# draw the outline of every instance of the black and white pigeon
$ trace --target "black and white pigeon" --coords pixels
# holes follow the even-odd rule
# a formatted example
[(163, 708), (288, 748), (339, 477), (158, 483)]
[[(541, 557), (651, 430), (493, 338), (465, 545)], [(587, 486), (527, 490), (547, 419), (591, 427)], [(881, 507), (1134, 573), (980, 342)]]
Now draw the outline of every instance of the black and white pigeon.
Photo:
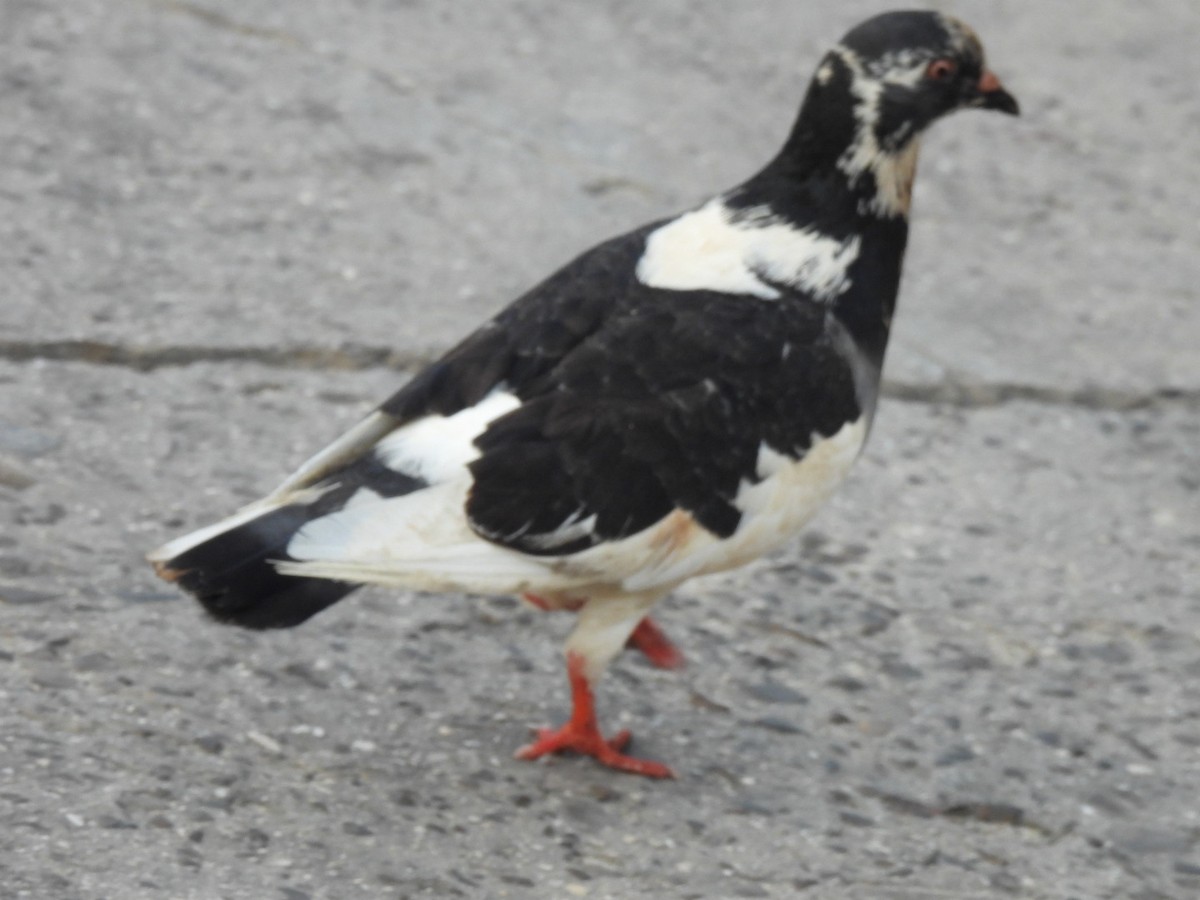
[(660, 778), (672, 774), (665, 765), (625, 754), (629, 735), (600, 736), (592, 689), (609, 662), (629, 643), (663, 666), (679, 663), (678, 652), (647, 617), (656, 601), (689, 578), (742, 565), (790, 540), (847, 475), (870, 430), (901, 272), (920, 135), (935, 119), (963, 107), (1018, 113), (1017, 103), (985, 65), (982, 43), (964, 23), (937, 12), (907, 11), (882, 14), (855, 27), (820, 62), (791, 133), (779, 154), (749, 180), (681, 214), (649, 224), (588, 250), (502, 310), (304, 465), (268, 496), (223, 521), (172, 541), (149, 555), (159, 575), (187, 589), (218, 620), (257, 629), (295, 626), (366, 583), (427, 591), (520, 595), (542, 608), (576, 610), (579, 619), (565, 646), (573, 704), (571, 720), (517, 752), (524, 759), (572, 749), (618, 769)]

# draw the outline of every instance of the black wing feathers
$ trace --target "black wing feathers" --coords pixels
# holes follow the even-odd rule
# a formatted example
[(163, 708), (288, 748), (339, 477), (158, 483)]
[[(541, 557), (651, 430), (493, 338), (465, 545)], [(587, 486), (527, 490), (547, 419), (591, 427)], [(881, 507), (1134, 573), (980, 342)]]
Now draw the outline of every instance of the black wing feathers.
[[(733, 501), (743, 482), (756, 480), (760, 444), (798, 458), (809, 448), (814, 434), (830, 435), (860, 414), (849, 369), (825, 333), (825, 309), (814, 304), (787, 304), (705, 292), (670, 292), (635, 286), (614, 301), (604, 326), (529, 387), (525, 405), (494, 424), (478, 441), (483, 455), (470, 466), (476, 482), (468, 503), (468, 516), (484, 536), (528, 553), (562, 554), (633, 534), (656, 523), (676, 507), (688, 510), (701, 525), (718, 536), (730, 536), (742, 518)], [(563, 529), (561, 542), (553, 535), (562, 525), (594, 517), (591, 530)]]

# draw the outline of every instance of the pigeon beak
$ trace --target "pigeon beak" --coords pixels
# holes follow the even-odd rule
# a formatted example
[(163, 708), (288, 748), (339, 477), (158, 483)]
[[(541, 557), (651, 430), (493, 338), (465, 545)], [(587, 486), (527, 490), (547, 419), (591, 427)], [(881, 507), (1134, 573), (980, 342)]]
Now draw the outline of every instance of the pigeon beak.
[(979, 99), (977, 103), (981, 108), (995, 110), (1012, 115), (1019, 115), (1019, 106), (1017, 100), (1009, 93), (1003, 87), (997, 76), (990, 70), (985, 70), (979, 80), (976, 90)]

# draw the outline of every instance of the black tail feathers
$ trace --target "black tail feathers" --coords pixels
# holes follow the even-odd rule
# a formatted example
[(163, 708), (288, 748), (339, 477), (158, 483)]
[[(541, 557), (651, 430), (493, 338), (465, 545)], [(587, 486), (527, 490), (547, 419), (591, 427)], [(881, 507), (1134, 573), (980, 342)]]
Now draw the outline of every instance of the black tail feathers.
[(255, 629), (285, 628), (297, 625), (340, 600), (360, 585), (352, 583), (279, 574), (273, 562), (288, 559), (286, 548), (291, 538), (312, 515), (312, 510), (303, 504), (276, 509), (217, 534), (169, 559), (154, 562), (157, 573), (190, 593), (219, 621)]

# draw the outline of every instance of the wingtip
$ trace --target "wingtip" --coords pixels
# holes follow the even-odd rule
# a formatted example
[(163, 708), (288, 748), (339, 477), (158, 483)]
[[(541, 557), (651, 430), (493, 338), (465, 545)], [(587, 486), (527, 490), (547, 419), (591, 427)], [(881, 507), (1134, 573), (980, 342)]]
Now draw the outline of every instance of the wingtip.
[(175, 583), (186, 574), (187, 570), (170, 568), (168, 564), (168, 560), (156, 557), (154, 553), (147, 555), (146, 559), (152, 566), (157, 576), (163, 580), (170, 583)]

